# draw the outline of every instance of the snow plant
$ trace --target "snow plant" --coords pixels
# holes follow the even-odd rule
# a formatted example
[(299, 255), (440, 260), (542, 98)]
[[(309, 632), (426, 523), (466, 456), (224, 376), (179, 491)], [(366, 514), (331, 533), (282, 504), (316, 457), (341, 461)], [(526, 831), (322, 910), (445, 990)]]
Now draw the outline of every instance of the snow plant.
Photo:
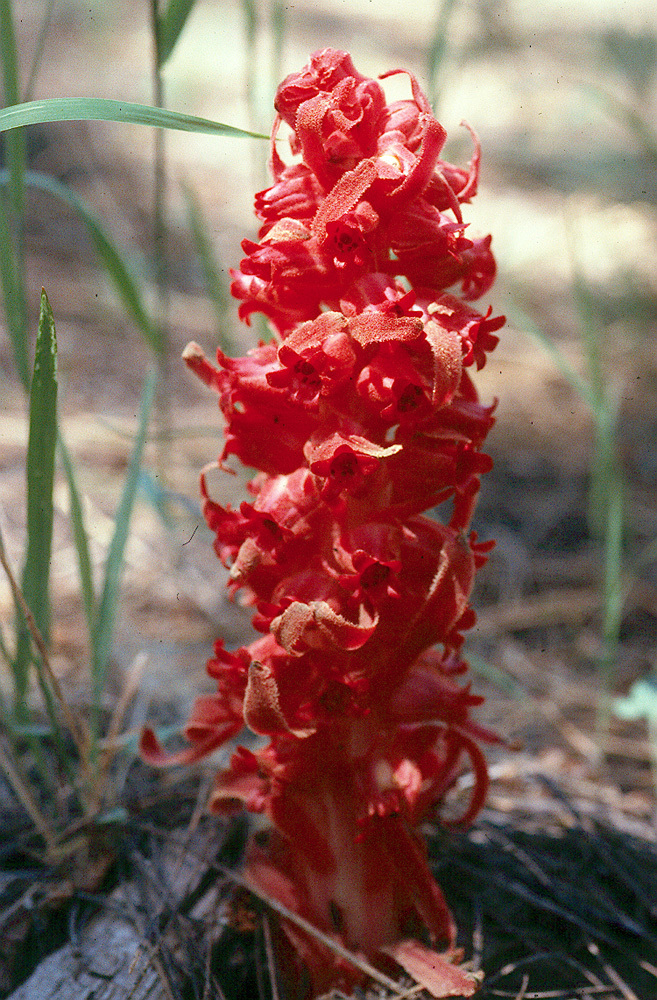
[[(255, 750), (240, 746), (217, 778), (209, 808), (220, 814), (243, 808), (269, 818), (268, 832), (253, 836), (244, 867), (250, 882), (344, 946), (384, 970), (399, 964), (437, 995), (471, 995), (476, 983), (456, 964), (454, 921), (430, 869), (419, 827), (435, 817), (465, 763), (473, 770), (472, 795), (457, 823), (471, 822), (485, 799), (488, 770), (479, 744), (497, 739), (470, 718), (480, 700), (463, 682), (462, 634), (475, 622), (469, 599), (475, 573), (493, 544), (478, 541), (470, 526), (481, 476), (492, 464), (481, 448), (493, 421), (492, 406), (481, 403), (471, 376), (495, 345), (502, 320), (469, 304), (489, 290), (496, 271), (489, 240), (469, 237), (461, 208), (476, 194), (480, 156), (476, 136), (471, 164), (466, 170), (439, 159), (446, 135), (411, 72), (409, 99), (387, 103), (382, 84), (357, 72), (348, 53), (325, 49), (278, 87), (271, 153), (273, 185), (255, 196), (259, 242), (243, 241), (245, 256), (231, 286), (243, 320), (260, 311), (270, 322), (274, 336), (235, 360), (218, 351), (216, 368), (193, 343), (183, 353), (188, 366), (217, 393), (225, 422), (225, 442), (218, 464), (233, 456), (258, 473), (249, 485), (251, 498), (236, 509), (213, 500), (205, 472), (200, 476), (204, 511), (220, 560), (230, 568), (229, 587), (254, 607), (255, 642), (229, 652), (219, 640), (207, 667), (218, 692), (198, 699), (185, 732), (190, 746), (168, 761), (195, 761), (221, 746), (245, 726), (263, 738)], [(313, 996), (362, 981), (362, 972), (289, 920), (283, 922), (278, 944), (291, 971), (288, 996)], [(283, 122), (291, 131), (292, 162), (280, 156), (276, 137)], [(143, 752), (154, 763), (166, 759), (152, 732), (144, 733)]]

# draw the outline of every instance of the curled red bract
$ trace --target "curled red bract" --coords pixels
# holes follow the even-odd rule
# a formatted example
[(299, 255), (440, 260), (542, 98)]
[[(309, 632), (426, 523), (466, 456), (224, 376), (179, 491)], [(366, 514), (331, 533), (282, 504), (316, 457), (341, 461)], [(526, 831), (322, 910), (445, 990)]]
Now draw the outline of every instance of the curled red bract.
[[(262, 637), (231, 653), (218, 644), (208, 667), (218, 691), (197, 701), (186, 731), (190, 746), (172, 761), (193, 760), (227, 742), (244, 723), (263, 739), (257, 750), (238, 749), (217, 780), (210, 807), (220, 813), (242, 807), (270, 818), (270, 834), (249, 847), (245, 872), (256, 885), (341, 944), (386, 969), (392, 959), (437, 996), (471, 995), (475, 984), (455, 963), (453, 920), (429, 867), (418, 825), (439, 818), (446, 795), (465, 766), (473, 772), (472, 792), (457, 821), (469, 823), (483, 803), (488, 775), (480, 744), (498, 739), (470, 717), (480, 700), (459, 677), (468, 668), (461, 654), (464, 632), (475, 620), (469, 601), (475, 573), (491, 548), (469, 529), (481, 476), (491, 465), (482, 448), (493, 421), (493, 406), (481, 403), (471, 376), (494, 347), (502, 320), (469, 304), (488, 290), (496, 272), (489, 239), (470, 236), (462, 210), (477, 191), (480, 157), (478, 141), (467, 169), (440, 160), (445, 135), (412, 73), (409, 99), (388, 103), (381, 83), (357, 73), (348, 53), (325, 49), (280, 84), (274, 138), (282, 121), (289, 126), (295, 162), (287, 165), (272, 142), (273, 186), (255, 196), (261, 226), (258, 242), (244, 241), (245, 257), (232, 282), (243, 320), (258, 310), (268, 318), (277, 335), (235, 360), (218, 353), (218, 367), (209, 364), (196, 344), (184, 352), (189, 367), (217, 392), (226, 427), (220, 463), (231, 454), (256, 471), (249, 500), (235, 510), (214, 501), (202, 476), (204, 511), (220, 557), (230, 568), (230, 591), (242, 590)], [(300, 998), (354, 985), (363, 975), (311, 934), (284, 920), (278, 943), (295, 970), (286, 995)], [(149, 730), (142, 744), (147, 759), (160, 764), (166, 755)], [(451, 500), (445, 523), (426, 511)], [(426, 945), (447, 946), (441, 957)]]

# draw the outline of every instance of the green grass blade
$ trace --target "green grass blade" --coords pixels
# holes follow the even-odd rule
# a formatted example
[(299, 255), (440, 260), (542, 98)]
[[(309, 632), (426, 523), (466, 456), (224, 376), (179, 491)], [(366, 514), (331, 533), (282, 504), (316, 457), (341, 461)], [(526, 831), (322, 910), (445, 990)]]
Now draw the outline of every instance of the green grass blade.
[(600, 323), (596, 321), (594, 301), (588, 284), (583, 274), (577, 257), (575, 236), (572, 220), (566, 219), (566, 238), (571, 264), (573, 297), (580, 328), (580, 336), (585, 352), (588, 370), (588, 381), (591, 387), (593, 417), (595, 425), (595, 443), (591, 466), (591, 479), (589, 491), (589, 526), (593, 535), (604, 539), (608, 530), (608, 512), (613, 492), (621, 481), (616, 458), (617, 422), (617, 405), (611, 396), (606, 385), (602, 351), (603, 335)]
[(95, 631), (92, 664), (92, 732), (96, 738), (99, 734), (99, 715), (100, 701), (110, 656), (118, 604), (120, 582), (125, 548), (140, 475), (140, 468), (156, 384), (156, 374), (153, 370), (147, 377), (143, 390), (138, 427), (123, 491), (115, 519), (115, 526), (106, 562), (104, 584), (98, 611), (97, 626)]
[[(76, 788), (79, 774), (76, 774), (76, 764), (69, 745), (67, 745), (65, 729), (60, 720), (60, 713), (51, 689), (46, 671), (41, 661), (38, 657), (36, 663), (36, 670), (37, 678), (44, 702), (46, 715), (50, 722), (50, 737), (52, 741), (52, 746), (63, 772), (72, 788)], [(35, 735), (29, 741), (34, 753), (38, 741)], [(40, 767), (42, 774), (47, 774), (47, 765), (45, 759)], [(58, 789), (58, 782), (54, 778), (50, 780), (54, 789)], [(48, 762), (51, 767), (53, 762)], [(42, 751), (40, 757), (44, 756)]]
[(51, 26), (55, 0), (48, 0), (47, 4), (39, 29), (35, 46), (31, 65), (27, 82), (23, 96), (23, 100), (30, 100), (33, 92), (44, 51), (46, 39)]
[(597, 402), (596, 407), (604, 405), (605, 389), (605, 381), (601, 348), (601, 331), (595, 315), (595, 304), (588, 284), (582, 271), (577, 252), (577, 234), (575, 222), (566, 214), (565, 221), (565, 233), (572, 280), (572, 295), (579, 323), (581, 340), (585, 350), (588, 368), (589, 380), (593, 397)]
[(632, 103), (609, 91), (603, 86), (596, 83), (584, 82), (579, 85), (582, 90), (592, 96), (605, 113), (628, 129), (637, 143), (653, 162), (657, 162), (657, 133), (651, 125), (650, 121), (642, 115)]
[(187, 217), (195, 249), (200, 262), (204, 280), (205, 289), (213, 308), (220, 347), (225, 353), (232, 354), (235, 345), (229, 331), (229, 299), (226, 287), (226, 280), (222, 276), (197, 200), (190, 186), (184, 185), (183, 190), (187, 211)]
[[(17, 130), (3, 137), (2, 150), (7, 167), (9, 180), (9, 204), (0, 201), (0, 277), (5, 304), (7, 327), (12, 342), (16, 365), (25, 388), (29, 388), (29, 374), (27, 312), (25, 301), (23, 240), (22, 236), (24, 209), (25, 137), (23, 130)], [(11, 0), (0, 0), (0, 56), (3, 86), (3, 104), (12, 105), (20, 100), (18, 76), (18, 59)]]
[[(45, 291), (42, 291), (40, 316), (36, 344), (34, 371), (31, 385), (29, 431), (27, 459), (27, 553), (22, 583), (24, 597), (44, 640), (48, 641), (50, 621), (49, 586), (53, 520), (53, 494), (55, 449), (57, 434), (57, 396), (56, 335), (54, 319)], [(30, 655), (30, 637), (25, 622), (20, 625), (15, 666), (16, 702), (19, 713), (24, 711)]]
[[(52, 755), (44, 753), (39, 743), (38, 727), (34, 727), (30, 722), (30, 715), (25, 701), (16, 702), (14, 719), (9, 717), (2, 702), (0, 714), (0, 722), (8, 736), (15, 740), (18, 736), (26, 740), (32, 755), (42, 789), (52, 789), (52, 795), (56, 796), (59, 785), (54, 773)], [(67, 774), (71, 787), (75, 786), (76, 778), (73, 769), (70, 751), (65, 744), (63, 731), (58, 719), (51, 684), (53, 676), (46, 663), (47, 652), (43, 646), (43, 637), (39, 634), (37, 645), (40, 654), (35, 659), (38, 680), (43, 696), (49, 723), (48, 732), (63, 772)], [(7, 560), (3, 539), (0, 531), (0, 562), (9, 580), (18, 614), (26, 621), (26, 611), (33, 618)], [(3, 656), (7, 652), (3, 644)], [(16, 661), (10, 661), (13, 667)], [(32, 629), (36, 627), (32, 621)]]
[[(0, 57), (2, 65), (4, 104), (8, 106), (17, 104), (20, 100), (18, 77), (18, 64), (16, 40), (10, 0), (0, 0)], [(6, 159), (11, 179), (10, 192), (11, 202), (18, 221), (22, 218), (24, 207), (23, 177), (26, 157), (24, 132), (20, 131), (5, 137), (4, 144)]]
[(258, 25), (257, 12), (255, 0), (242, 0), (241, 4), (244, 30), (244, 44), (246, 59), (246, 72), (245, 85), (247, 104), (249, 111), (249, 123), (253, 126), (257, 119), (257, 68), (258, 62), (256, 55), (257, 29)]
[(241, 5), (245, 34), (247, 45), (251, 48), (255, 43), (257, 32), (257, 13), (256, 0), (242, 0)]
[[(0, 195), (0, 285), (2, 289), (7, 330), (12, 343), (15, 364), (25, 389), (29, 390), (30, 380), (27, 328), (27, 310), (24, 285), (21, 279), (20, 268), (14, 247), (9, 220), (8, 206)], [(2, 171), (5, 177), (5, 183), (9, 185), (9, 171)]]
[(588, 504), (588, 518), (591, 534), (597, 538), (605, 538), (609, 529), (608, 515), (609, 507), (618, 488), (622, 486), (623, 481), (617, 458), (617, 403), (602, 387), (593, 412), (593, 418), (595, 431), (594, 448), (591, 462)]
[(0, 0), (0, 57), (2, 61), (2, 72), (4, 96), (5, 105), (16, 104), (20, 100), (18, 80), (18, 65), (17, 50), (11, 0)]
[(625, 519), (624, 490), (621, 475), (616, 475), (610, 485), (610, 489), (607, 499), (607, 520), (604, 541), (604, 600), (602, 629), (603, 649), (599, 667), (601, 686), (597, 723), (600, 736), (606, 735), (610, 714), (609, 697), (612, 691), (617, 660), (620, 630), (622, 622), (624, 601), (623, 572), (623, 540)]
[(97, 604), (93, 584), (93, 580), (87, 535), (84, 524), (84, 517), (73, 464), (67, 447), (61, 433), (58, 436), (59, 452), (68, 486), (70, 502), (70, 515), (78, 561), (82, 596), (90, 640), (91, 644), (95, 633), (97, 618)]
[(266, 135), (241, 129), (212, 120), (165, 109), (135, 103), (96, 98), (55, 98), (29, 102), (0, 110), (0, 133), (23, 126), (51, 122), (91, 120), (143, 125), (218, 136), (245, 138), (270, 139)]
[(270, 76), (270, 89), (272, 97), (272, 104), (279, 83), (283, 77), (283, 54), (287, 25), (286, 13), (287, 5), (280, 0), (274, 0), (271, 11), (270, 20), (270, 28), (272, 43), (272, 50)]
[(439, 95), (438, 78), (444, 63), (448, 48), (448, 33), (449, 25), (457, 0), (441, 0), (437, 10), (431, 39), (427, 55), (427, 74), (430, 84), (429, 99), (432, 106), (436, 111)]
[(196, 0), (169, 0), (169, 3), (163, 15), (158, 18), (158, 62), (161, 67), (170, 57)]
[(602, 540), (604, 548), (602, 650), (599, 665), (601, 688), (598, 709), (598, 732), (601, 739), (608, 729), (611, 709), (610, 696), (614, 679), (624, 604), (623, 547), (625, 521), (624, 480), (617, 456), (617, 401), (606, 386), (602, 352), (603, 332), (595, 317), (594, 301), (578, 262), (572, 224), (568, 220), (566, 232), (573, 276), (573, 295), (588, 366), (592, 413), (595, 427), (595, 445), (591, 464), (589, 498), (589, 523), (592, 534)]
[(550, 357), (555, 365), (573, 389), (588, 406), (595, 412), (597, 404), (597, 400), (590, 386), (580, 376), (557, 346), (529, 317), (522, 309), (515, 305), (506, 310), (509, 321), (521, 331), (526, 333), (536, 341)]
[[(97, 217), (79, 196), (68, 187), (54, 178), (44, 174), (35, 172), (27, 172), (25, 179), (28, 186), (38, 189), (66, 203), (77, 213), (84, 223), (93, 246), (100, 260), (114, 285), (124, 307), (152, 349), (157, 352), (160, 347), (160, 340), (157, 328), (148, 315), (142, 301), (137, 280)], [(0, 171), (0, 185), (7, 183), (8, 177), (6, 171)]]
[(487, 660), (466, 649), (465, 657), (469, 664), (473, 673), (485, 679), (510, 697), (528, 701), (528, 693), (514, 676)]

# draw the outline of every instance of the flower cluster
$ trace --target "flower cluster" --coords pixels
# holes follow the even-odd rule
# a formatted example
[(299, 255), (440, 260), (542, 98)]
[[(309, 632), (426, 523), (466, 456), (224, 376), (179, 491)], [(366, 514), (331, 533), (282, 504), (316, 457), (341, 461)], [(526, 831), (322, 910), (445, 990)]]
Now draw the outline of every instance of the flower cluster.
[[(474, 771), (472, 798), (457, 822), (471, 821), (486, 796), (487, 770), (479, 744), (496, 738), (471, 720), (470, 709), (482, 701), (457, 679), (467, 668), (461, 654), (464, 631), (475, 621), (469, 602), (474, 575), (490, 549), (469, 528), (481, 476), (492, 464), (481, 448), (493, 421), (492, 408), (481, 403), (470, 375), (495, 345), (503, 318), (480, 313), (468, 303), (488, 290), (496, 273), (489, 240), (468, 237), (461, 208), (477, 192), (479, 144), (466, 171), (439, 159), (446, 135), (410, 72), (411, 98), (387, 104), (382, 85), (356, 71), (348, 54), (326, 49), (278, 87), (272, 145), (273, 186), (255, 196), (260, 242), (244, 241), (245, 255), (231, 287), (246, 321), (255, 310), (267, 316), (277, 336), (238, 359), (219, 354), (215, 368), (194, 343), (183, 354), (189, 367), (217, 392), (226, 427), (220, 466), (230, 454), (258, 473), (250, 484), (251, 499), (235, 509), (215, 502), (201, 476), (205, 518), (216, 536), (215, 551), (230, 570), (230, 587), (254, 607), (254, 626), (263, 635), (246, 647), (228, 652), (219, 641), (208, 667), (218, 693), (198, 699), (185, 732), (191, 746), (173, 759), (187, 762), (217, 749), (245, 725), (264, 738), (258, 750), (239, 748), (215, 785), (210, 807), (219, 813), (245, 807), (270, 819), (269, 834), (252, 839), (245, 870), (251, 882), (324, 933), (324, 942), (287, 920), (278, 947), (290, 949), (285, 964), (294, 970), (289, 996), (315, 996), (334, 986), (351, 987), (363, 974), (326, 944), (329, 937), (383, 969), (396, 961), (437, 996), (472, 994), (475, 983), (453, 963), (455, 928), (431, 871), (417, 826), (435, 814), (466, 762)], [(290, 128), (293, 162), (286, 164), (277, 152), (276, 137), (282, 122)], [(149, 730), (142, 741), (146, 757), (158, 762), (164, 754)], [(445, 521), (423, 513), (439, 505)], [(442, 958), (426, 944), (446, 946)]]

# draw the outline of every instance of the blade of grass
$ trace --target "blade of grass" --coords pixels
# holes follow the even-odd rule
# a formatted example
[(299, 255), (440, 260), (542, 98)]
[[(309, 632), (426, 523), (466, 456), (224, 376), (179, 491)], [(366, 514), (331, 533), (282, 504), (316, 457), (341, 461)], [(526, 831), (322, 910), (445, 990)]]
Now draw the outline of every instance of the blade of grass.
[[(49, 661), (47, 644), (50, 620), (49, 589), (53, 518), (54, 459), (57, 434), (57, 345), (54, 318), (46, 293), (42, 290), (40, 316), (36, 344), (34, 370), (31, 385), (29, 430), (27, 456), (27, 552), (21, 589), (15, 582), (0, 539), (0, 556), (11, 586), (19, 613), (16, 655), (13, 664), (15, 691), (15, 717), (22, 722), (27, 721), (29, 714), (27, 702), (29, 667), (32, 660), (32, 641), (38, 650), (37, 677), (44, 700), (47, 715), (52, 727), (52, 738), (58, 761), (74, 786), (76, 779), (60, 723), (56, 700), (81, 756), (87, 743), (83, 730), (69, 709)], [(31, 740), (42, 773), (46, 772), (45, 763)]]
[(53, 98), (24, 103), (4, 108), (0, 113), (0, 133), (28, 125), (55, 122), (85, 120), (106, 121), (150, 126), (203, 134), (240, 138), (270, 139), (267, 135), (241, 129), (215, 121), (170, 110), (135, 103), (96, 98)]
[[(84, 201), (76, 193), (56, 179), (45, 174), (28, 171), (25, 177), (26, 184), (30, 187), (38, 189), (68, 204), (78, 215), (85, 224), (90, 239), (99, 259), (112, 281), (124, 307), (153, 350), (157, 352), (159, 348), (159, 341), (156, 327), (148, 315), (143, 305), (137, 279), (98, 219)], [(0, 186), (6, 185), (8, 181), (8, 172), (0, 169)]]
[[(45, 291), (42, 290), (34, 369), (31, 387), (29, 430), (27, 457), (27, 552), (22, 583), (22, 590), (40, 633), (47, 645), (50, 625), (49, 588), (53, 519), (54, 456), (57, 433), (57, 371), (56, 358), (57, 348), (54, 318)], [(30, 635), (24, 620), (19, 627), (14, 676), (17, 716), (25, 717), (30, 654)]]
[(609, 528), (608, 507), (618, 487), (622, 487), (622, 476), (620, 472), (616, 451), (617, 405), (603, 393), (593, 414), (595, 431), (594, 451), (591, 466), (588, 503), (589, 513), (589, 526), (592, 535), (598, 539), (605, 538)]
[[(618, 407), (606, 382), (601, 346), (602, 342), (602, 332), (595, 314), (594, 302), (576, 253), (576, 237), (573, 220), (566, 215), (565, 221), (566, 241), (568, 249), (572, 274), (573, 297), (579, 321), (580, 335), (585, 351), (592, 398), (592, 408), (595, 427), (594, 455), (591, 465), (591, 481), (589, 491), (589, 526), (594, 537), (606, 539), (610, 528), (609, 505), (615, 503), (617, 490), (622, 488), (622, 479), (616, 454)], [(620, 581), (614, 588), (620, 589)]]
[(170, 0), (164, 13), (157, 18), (157, 39), (158, 63), (161, 67), (170, 57), (196, 0)]
[(634, 105), (616, 94), (606, 89), (603, 85), (591, 82), (584, 82), (579, 85), (582, 90), (592, 96), (603, 110), (612, 118), (624, 125), (632, 135), (639, 146), (653, 162), (657, 162), (657, 134), (650, 124), (648, 120), (644, 118)]
[[(26, 147), (24, 130), (18, 129), (4, 136), (2, 145), (9, 176), (9, 204), (0, 203), (0, 254), (4, 260), (0, 265), (3, 290), (5, 297), (5, 313), (14, 351), (16, 365), (25, 388), (29, 386), (28, 324), (25, 288), (25, 266), (23, 233), (25, 200), (24, 177), (26, 162)], [(2, 66), (4, 105), (13, 105), (20, 101), (18, 73), (18, 57), (11, 0), (0, 0), (0, 59)]]
[(445, 60), (448, 44), (448, 29), (452, 14), (458, 0), (441, 0), (437, 10), (431, 40), (427, 54), (427, 73), (429, 81), (429, 99), (432, 107), (436, 112), (439, 96), (438, 77)]
[[(120, 741), (120, 733), (129, 707), (140, 691), (143, 672), (148, 662), (148, 655), (142, 652), (137, 654), (124, 678), (123, 688), (113, 710), (104, 739), (100, 741), (101, 761), (97, 786), (97, 800), (103, 809), (103, 802), (108, 806), (117, 801), (132, 761), (137, 752), (133, 754), (126, 753)], [(123, 766), (120, 773), (111, 774), (112, 764), (119, 754), (123, 757)], [(111, 789), (108, 788), (110, 775), (113, 779)]]
[(564, 218), (565, 238), (572, 275), (572, 294), (579, 322), (580, 338), (584, 348), (592, 400), (591, 404), (595, 427), (595, 439), (589, 493), (589, 527), (594, 537), (604, 537), (607, 526), (607, 509), (615, 473), (616, 408), (611, 406), (605, 383), (599, 325), (596, 321), (593, 301), (577, 257), (575, 223), (566, 212)]
[(201, 265), (205, 289), (213, 308), (220, 347), (227, 354), (233, 353), (235, 346), (228, 329), (229, 301), (221, 271), (217, 263), (197, 199), (189, 186), (183, 184), (183, 191), (187, 212), (187, 218), (195, 249)]
[(68, 203), (83, 221), (95, 250), (100, 260), (114, 284), (124, 306), (150, 345), (156, 351), (160, 348), (155, 326), (147, 314), (142, 302), (138, 282), (100, 222), (79, 196), (69, 188), (55, 179), (43, 174), (28, 172), (26, 182), (29, 186), (38, 188)]
[(588, 406), (595, 410), (597, 401), (591, 388), (587, 383), (575, 370), (562, 352), (557, 346), (531, 319), (520, 307), (514, 304), (507, 311), (508, 319), (513, 325), (536, 341), (550, 357), (555, 365), (573, 389)]
[(528, 698), (528, 693), (513, 675), (484, 659), (468, 649), (465, 654), (472, 671), (494, 685), (500, 690), (511, 697), (527, 702)]
[[(158, 428), (162, 435), (162, 442), (158, 449), (157, 460), (158, 472), (164, 483), (168, 475), (168, 454), (172, 425), (170, 379), (171, 345), (169, 318), (170, 301), (168, 275), (167, 230), (167, 191), (168, 187), (166, 145), (166, 131), (157, 128), (153, 136), (153, 209), (152, 256), (155, 274), (156, 305), (155, 310), (160, 346), (157, 356), (158, 375), (155, 405)], [(149, 0), (153, 46), (152, 75), (153, 105), (160, 109), (166, 106), (163, 64), (160, 48), (161, 37), (160, 0)]]
[[(67, 775), (73, 788), (76, 782), (76, 776), (73, 772), (71, 756), (65, 745), (55, 706), (55, 698), (77, 749), (81, 760), (86, 760), (86, 749), (89, 742), (87, 732), (81, 720), (72, 713), (64, 696), (58, 680), (52, 668), (44, 639), (36, 625), (34, 618), (9, 564), (5, 550), (1, 530), (0, 533), (0, 562), (8, 579), (16, 607), (23, 617), (32, 640), (40, 658), (38, 677), (50, 723), (50, 731), (60, 763)], [(22, 735), (27, 739), (33, 751), (39, 770), (47, 785), (51, 761), (45, 761), (38, 743), (38, 733), (36, 728), (28, 723), (23, 724), (19, 721), (19, 725), (12, 725), (13, 731)]]
[(252, 120), (253, 112), (252, 106), (255, 86), (255, 68), (257, 62), (255, 58), (255, 49), (257, 37), (257, 13), (256, 0), (242, 0), (241, 4), (245, 38), (246, 60), (246, 84), (247, 100), (250, 110)]
[(54, 0), (48, 0), (47, 6), (42, 19), (38, 34), (28, 78), (23, 97), (26, 101), (30, 99), (33, 92), (38, 72), (40, 67), (45, 45), (45, 41), (51, 25), (54, 6)]
[(39, 808), (33, 795), (28, 782), (20, 773), (19, 768), (0, 741), (0, 766), (4, 772), (9, 785), (13, 790), (17, 798), (30, 817), (36, 829), (44, 841), (47, 854), (50, 858), (54, 855), (56, 847), (56, 840), (53, 829)]
[[(25, 389), (29, 390), (30, 380), (27, 328), (27, 310), (24, 285), (21, 275), (21, 269), (15, 250), (9, 220), (8, 208), (4, 198), (0, 195), (0, 282), (2, 289), (7, 330), (12, 343), (15, 364), (19, 375)], [(5, 185), (10, 184), (9, 171), (2, 171), (5, 177)]]
[(120, 582), (130, 521), (136, 496), (142, 457), (156, 384), (156, 373), (152, 371), (147, 377), (143, 389), (138, 427), (125, 482), (115, 521), (115, 527), (106, 561), (104, 585), (99, 606), (92, 661), (92, 738), (94, 742), (91, 752), (97, 754), (97, 739), (99, 735), (100, 698), (104, 687), (107, 668), (109, 662), (117, 612)]
[[(5, 106), (17, 105), (20, 100), (18, 77), (18, 64), (16, 40), (12, 10), (11, 0), (0, 0), (0, 58), (2, 62), (3, 85)], [(25, 168), (25, 136), (21, 130), (5, 137), (4, 142), (7, 163), (11, 179), (10, 190), (11, 203), (16, 214), (16, 220), (22, 220), (24, 205), (23, 176)]]
[[(25, 388), (29, 388), (28, 325), (25, 292), (25, 272), (23, 242), (24, 202), (24, 178), (26, 159), (25, 136), (23, 130), (19, 129), (3, 137), (3, 146), (8, 172), (9, 205), (0, 199), (0, 274), (5, 302), (7, 325), (12, 342), (16, 365)], [(3, 94), (5, 105), (13, 105), (20, 101), (18, 73), (18, 58), (11, 0), (0, 0), (0, 60), (2, 64)]]
[(600, 740), (607, 732), (609, 720), (609, 696), (613, 680), (613, 669), (617, 654), (624, 602), (623, 570), (624, 484), (616, 455), (616, 408), (605, 385), (600, 346), (600, 333), (595, 326), (590, 298), (583, 279), (578, 270), (572, 240), (568, 239), (574, 273), (573, 290), (586, 357), (589, 377), (586, 381), (578, 375), (556, 345), (520, 309), (514, 308), (509, 312), (512, 322), (535, 339), (548, 354), (574, 390), (590, 408), (595, 426), (595, 443), (591, 466), (591, 483), (589, 500), (591, 529), (603, 542), (603, 572), (602, 595), (603, 599), (602, 652), (598, 664), (601, 692), (598, 705), (597, 729)]
[(624, 602), (623, 559), (623, 543), (625, 518), (623, 477), (617, 456), (617, 404), (606, 381), (601, 348), (602, 332), (596, 319), (593, 300), (576, 254), (576, 235), (571, 217), (565, 219), (566, 239), (573, 277), (573, 295), (588, 366), (588, 379), (591, 389), (591, 405), (595, 429), (594, 451), (591, 464), (589, 496), (589, 521), (592, 534), (603, 542), (603, 597), (602, 652), (597, 665), (601, 692), (598, 702), (597, 726), (600, 742), (606, 736), (610, 719), (611, 691), (614, 679), (614, 667), (617, 657)]
[(242, 0), (241, 4), (244, 30), (244, 42), (243, 46), (245, 62), (245, 74), (244, 87), (248, 111), (248, 120), (251, 127), (255, 128), (258, 121), (258, 97), (257, 93), (258, 77), (257, 69), (259, 62), (256, 56), (257, 34), (258, 22), (257, 9), (255, 0)]
[(283, 50), (286, 28), (286, 15), (287, 5), (280, 0), (274, 0), (271, 11), (271, 21), (270, 28), (272, 40), (272, 60), (270, 76), (271, 82), (270, 88), (273, 96), (283, 76), (282, 68), (283, 56)]
[(624, 601), (623, 572), (623, 540), (625, 519), (623, 482), (620, 476), (615, 476), (609, 483), (610, 488), (607, 500), (607, 521), (604, 540), (604, 604), (602, 629), (603, 651), (599, 667), (603, 695), (598, 706), (598, 726), (600, 735), (606, 735), (610, 715), (609, 700), (614, 678), (614, 667), (617, 656)]
[(81, 589), (90, 642), (92, 646), (96, 627), (98, 612), (96, 598), (94, 590), (87, 534), (85, 529), (83, 512), (73, 464), (67, 447), (60, 432), (57, 441), (60, 455), (69, 490), (70, 510), (70, 517), (73, 530), (74, 540), (78, 560)]

